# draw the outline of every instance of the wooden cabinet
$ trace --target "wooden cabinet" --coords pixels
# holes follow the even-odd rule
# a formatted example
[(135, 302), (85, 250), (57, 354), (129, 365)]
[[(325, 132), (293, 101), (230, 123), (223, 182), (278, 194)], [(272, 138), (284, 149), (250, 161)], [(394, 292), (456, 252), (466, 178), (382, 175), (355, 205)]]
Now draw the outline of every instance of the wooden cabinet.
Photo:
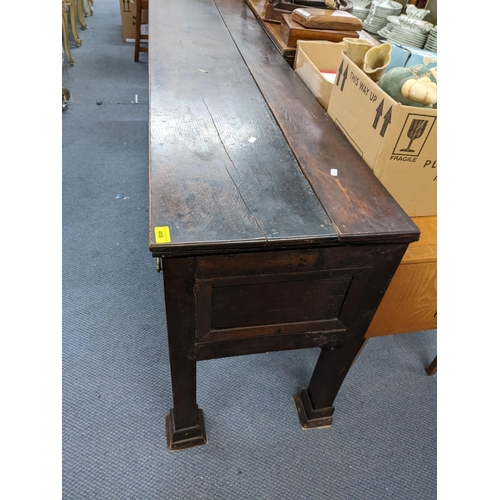
[(421, 232), (420, 240), (410, 244), (373, 319), (365, 336), (365, 338), (394, 334), (433, 329), (437, 329), (437, 217), (417, 217), (411, 219), (419, 228)]

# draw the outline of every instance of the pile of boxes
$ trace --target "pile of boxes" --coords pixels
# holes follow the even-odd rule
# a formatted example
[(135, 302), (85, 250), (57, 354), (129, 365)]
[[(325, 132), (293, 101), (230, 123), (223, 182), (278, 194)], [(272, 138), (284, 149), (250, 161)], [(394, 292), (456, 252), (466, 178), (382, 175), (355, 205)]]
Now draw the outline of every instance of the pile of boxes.
[[(345, 55), (343, 43), (312, 41), (299, 41), (294, 66), (296, 72), (381, 182), (410, 217), (437, 215), (437, 109), (402, 105), (388, 95)], [(418, 63), (426, 54), (412, 54), (411, 50), (405, 49), (408, 53), (404, 61), (406, 65)]]

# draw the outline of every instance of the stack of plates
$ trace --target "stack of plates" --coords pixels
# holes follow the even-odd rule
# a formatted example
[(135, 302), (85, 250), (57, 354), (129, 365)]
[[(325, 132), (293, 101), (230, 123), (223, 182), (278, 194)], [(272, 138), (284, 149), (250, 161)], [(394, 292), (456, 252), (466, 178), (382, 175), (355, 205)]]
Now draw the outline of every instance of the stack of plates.
[(433, 27), (431, 23), (416, 19), (411, 19), (403, 15), (398, 17), (392, 16), (388, 16), (389, 23), (377, 32), (380, 36), (385, 38), (388, 42), (397, 43), (404, 45), (422, 49), (426, 43), (428, 36), (428, 34)]
[(352, 14), (356, 17), (361, 20), (365, 20), (368, 15), (370, 11), (370, 10), (365, 7), (361, 7), (355, 4), (354, 3), (352, 10)]
[(356, 17), (362, 21), (364, 21), (368, 15), (370, 11), (370, 6), (371, 0), (352, 0), (352, 10), (351, 14)]
[(427, 40), (424, 46), (425, 49), (433, 52), (437, 52), (437, 26), (434, 26), (429, 32), (427, 38)]
[(366, 19), (369, 13), (369, 8), (371, 1), (372, 0), (352, 0), (353, 7), (352, 10), (352, 14), (359, 19), (362, 20)]
[(368, 15), (363, 23), (364, 30), (370, 33), (376, 33), (384, 27), (387, 23), (387, 16), (396, 16), (400, 14), (403, 8), (402, 4), (392, 0), (384, 0), (381, 2), (373, 2)]

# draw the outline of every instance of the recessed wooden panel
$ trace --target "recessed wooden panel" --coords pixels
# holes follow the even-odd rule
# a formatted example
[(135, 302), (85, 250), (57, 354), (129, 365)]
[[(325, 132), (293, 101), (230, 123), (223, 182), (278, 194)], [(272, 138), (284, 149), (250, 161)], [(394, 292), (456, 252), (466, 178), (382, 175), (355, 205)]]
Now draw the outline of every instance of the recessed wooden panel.
[(196, 336), (197, 342), (216, 342), (274, 336), (281, 336), (305, 334), (343, 333), (356, 310), (359, 296), (371, 271), (369, 268), (330, 270), (279, 275), (236, 276), (231, 278), (218, 278), (197, 281), (197, 305)]
[(253, 284), (217, 287), (212, 288), (212, 320), (211, 325), (213, 329), (218, 329), (281, 323), (288, 323), (312, 321), (337, 317), (341, 307), (350, 282), (350, 278), (332, 279)]

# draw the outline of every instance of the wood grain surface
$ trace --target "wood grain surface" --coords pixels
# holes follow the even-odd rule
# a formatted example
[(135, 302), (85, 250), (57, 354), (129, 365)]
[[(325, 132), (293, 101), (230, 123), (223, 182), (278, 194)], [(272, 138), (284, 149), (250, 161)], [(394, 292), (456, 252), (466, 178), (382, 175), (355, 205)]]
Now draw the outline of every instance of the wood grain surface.
[[(301, 80), (278, 53), (244, 0), (214, 0), (244, 60), (275, 117), (303, 171), (340, 233), (340, 241), (357, 241), (373, 239), (391, 241), (413, 241), (418, 239), (418, 229), (374, 175), (372, 171), (357, 153)], [(337, 170), (338, 176), (331, 176), (331, 169)]]
[(425, 217), (413, 217), (412, 219), (419, 229), (421, 234), (419, 240), (410, 244), (402, 260), (402, 264), (430, 262), (437, 262), (437, 216), (427, 216)]
[(151, 4), (150, 21), (150, 132), (151, 248), (156, 249), (153, 230), (157, 226), (169, 226), (172, 240), (166, 251), (181, 247), (214, 248), (218, 245), (286, 244), (286, 240), (338, 240), (338, 234), (303, 174), (212, 1), (156, 2)]
[[(205, 359), (290, 349), (321, 347), (321, 353), (302, 402), (304, 427), (330, 425), (334, 399), (363, 341), (368, 327), (410, 242), (417, 241), (420, 231), (388, 193), (278, 51), (244, 0), (158, 0), (150, 2), (149, 27), (150, 128), (149, 132), (150, 248), (154, 256), (161, 257), (169, 344), (173, 406), (166, 420), (169, 450), (207, 443), (203, 415), (196, 403), (196, 362)], [(155, 242), (155, 228), (170, 228), (171, 241)]]
[[(177, 255), (181, 252), (229, 251), (265, 247), (364, 241), (413, 241), (418, 238), (418, 230), (377, 179), (275, 48), (244, 0), (195, 0), (191, 2), (151, 2), (149, 23), (150, 126), (150, 249), (157, 255)], [(154, 227), (170, 227), (171, 243), (155, 243)], [(332, 177), (330, 169), (338, 169), (338, 176)]]
[(298, 40), (321, 40), (335, 42), (341, 42), (345, 37), (352, 38), (359, 38), (359, 33), (355, 30), (349, 30), (346, 26), (345, 28), (329, 29), (307, 28), (294, 21), (291, 14), (282, 14), (283, 20), (281, 23), (281, 35), (287, 46), (296, 48)]
[(366, 334), (367, 338), (386, 335), (428, 330), (437, 328), (437, 311), (436, 307), (437, 285), (437, 263), (427, 262), (422, 264), (407, 265), (401, 264), (396, 272), (383, 300), (378, 309)]

